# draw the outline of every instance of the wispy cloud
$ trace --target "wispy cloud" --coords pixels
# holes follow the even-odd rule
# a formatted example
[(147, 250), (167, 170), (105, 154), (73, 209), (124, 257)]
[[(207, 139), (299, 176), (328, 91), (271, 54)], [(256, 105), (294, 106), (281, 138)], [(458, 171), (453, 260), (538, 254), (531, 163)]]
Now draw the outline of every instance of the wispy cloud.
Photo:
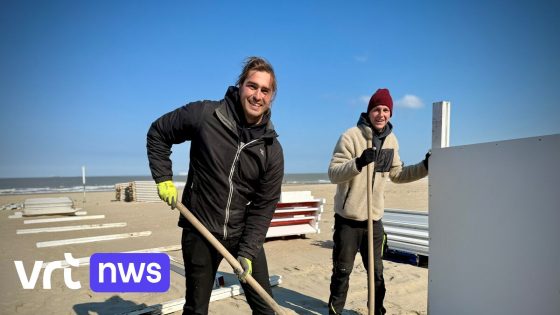
[(361, 96), (360, 95), (359, 100), (362, 104), (368, 104), (371, 97), (372, 96), (363, 95), (365, 96)]
[(348, 100), (348, 104), (353, 107), (364, 107), (364, 111), (370, 99), (370, 96), (365, 95), (363, 96), (359, 96)]
[(363, 63), (367, 62), (369, 58), (368, 57), (367, 55), (357, 55), (353, 57), (355, 61), (362, 63)]
[(395, 102), (395, 105), (399, 107), (403, 107), (407, 108), (416, 109), (423, 107), (424, 104), (420, 98), (414, 95), (407, 94), (402, 98), (400, 99)]

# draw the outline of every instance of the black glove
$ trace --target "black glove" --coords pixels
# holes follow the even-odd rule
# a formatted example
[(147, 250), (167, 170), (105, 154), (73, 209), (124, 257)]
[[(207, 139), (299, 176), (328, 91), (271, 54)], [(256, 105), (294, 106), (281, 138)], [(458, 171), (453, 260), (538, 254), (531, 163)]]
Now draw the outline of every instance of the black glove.
[(430, 150), (426, 153), (425, 157), (426, 158), (422, 161), (427, 170), (428, 170), (429, 160), (430, 157), (432, 153), (431, 154), (431, 150)]
[(368, 148), (363, 151), (360, 157), (357, 158), (356, 161), (357, 168), (360, 170), (365, 166), (375, 161), (377, 156), (377, 152), (375, 148)]

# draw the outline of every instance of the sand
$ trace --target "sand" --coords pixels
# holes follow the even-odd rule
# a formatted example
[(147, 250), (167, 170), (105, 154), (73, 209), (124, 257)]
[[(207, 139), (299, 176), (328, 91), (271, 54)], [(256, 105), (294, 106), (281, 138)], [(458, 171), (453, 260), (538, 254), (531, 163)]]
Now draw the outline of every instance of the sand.
[[(90, 215), (105, 214), (105, 219), (100, 220), (36, 224), (22, 224), (26, 218), (12, 219), (7, 218), (15, 211), (0, 211), (0, 276), (0, 308), (4, 314), (117, 314), (143, 306), (152, 305), (180, 298), (184, 295), (184, 277), (172, 272), (170, 289), (164, 293), (96, 293), (89, 289), (89, 267), (72, 268), (72, 280), (81, 282), (82, 289), (73, 290), (66, 288), (62, 270), (55, 271), (52, 276), (52, 289), (42, 289), (43, 272), (39, 277), (35, 289), (31, 290), (22, 289), (13, 261), (22, 260), (29, 276), (35, 261), (52, 261), (64, 259), (64, 253), (72, 253), (74, 258), (85, 257), (98, 252), (112, 252), (136, 250), (180, 244), (180, 228), (176, 226), (178, 213), (171, 210), (163, 203), (128, 203), (116, 201), (113, 192), (87, 193), (83, 207)], [(279, 304), (300, 314), (327, 314), (327, 304), (332, 264), (331, 260), (333, 215), (333, 198), (336, 186), (331, 184), (315, 185), (285, 185), (283, 191), (311, 190), (313, 197), (326, 199), (324, 211), (321, 217), (319, 234), (309, 234), (304, 238), (290, 238), (267, 241), (264, 246), (267, 253), (270, 274), (282, 275), (282, 285), (273, 288), (274, 297)], [(384, 266), (387, 291), (385, 305), (389, 314), (427, 314), (428, 268), (384, 260)], [(415, 210), (428, 210), (428, 179), (412, 183), (398, 185), (389, 182), (386, 191), (386, 207)], [(367, 275), (358, 255), (350, 283), (350, 288), (344, 314), (367, 314)], [(36, 242), (43, 241), (142, 231), (153, 231), (150, 236), (137, 238), (43, 248), (36, 248)], [(114, 223), (126, 221), (127, 227), (92, 230), (16, 235), (18, 229), (87, 224)], [(210, 303), (210, 314), (251, 314), (243, 295)], [(79, 193), (0, 196), (0, 205), (22, 201), (27, 198), (67, 196), (73, 199), (77, 207), (82, 207), (83, 194)], [(224, 260), (219, 268), (229, 281), (232, 277), (232, 271)], [(168, 253), (181, 260), (180, 250)]]

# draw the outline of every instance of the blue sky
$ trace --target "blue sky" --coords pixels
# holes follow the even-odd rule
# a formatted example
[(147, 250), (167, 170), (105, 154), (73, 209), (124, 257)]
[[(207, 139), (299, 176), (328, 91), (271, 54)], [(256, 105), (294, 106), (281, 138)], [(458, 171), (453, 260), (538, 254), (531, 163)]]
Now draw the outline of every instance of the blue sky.
[[(443, 100), (451, 101), (451, 146), (560, 133), (560, 112), (558, 101), (560, 65), (560, 21), (557, 17), (560, 7), (557, 1), (413, 1), (1, 1), (0, 9), (0, 177), (80, 176), (82, 164), (90, 175), (149, 175), (144, 137), (151, 122), (163, 114), (191, 101), (222, 98), (228, 85), (234, 85), (244, 57), (255, 55), (266, 57), (276, 69), (278, 89), (272, 117), (285, 152), (286, 173), (326, 172), (333, 148), (340, 134), (355, 124), (370, 95), (379, 87), (389, 88), (396, 104), (392, 121), (400, 143), (401, 158), (409, 165), (420, 161), (431, 145), (431, 125), (432, 103)], [(182, 144), (172, 149), (175, 174), (187, 170), (189, 144)]]

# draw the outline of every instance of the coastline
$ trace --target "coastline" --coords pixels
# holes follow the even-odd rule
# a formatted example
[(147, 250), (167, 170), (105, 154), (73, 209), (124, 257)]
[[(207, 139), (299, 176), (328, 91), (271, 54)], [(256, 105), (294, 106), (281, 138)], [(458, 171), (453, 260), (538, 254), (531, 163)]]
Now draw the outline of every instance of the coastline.
[[(82, 177), (58, 177), (60, 176), (46, 177), (12, 178), (0, 178), (0, 196), (15, 195), (47, 194), (68, 193), (83, 193), (84, 187), (87, 193), (94, 192), (105, 192), (114, 191), (115, 185), (125, 183), (136, 181), (144, 181), (153, 182), (152, 176), (146, 175), (129, 175), (127, 176), (95, 176), (87, 177), (84, 186)], [(283, 185), (296, 185), (329, 184), (330, 182), (326, 173), (288, 173), (284, 175)], [(185, 175), (178, 175), (173, 177), (173, 181), (177, 188), (183, 188), (188, 177)]]

